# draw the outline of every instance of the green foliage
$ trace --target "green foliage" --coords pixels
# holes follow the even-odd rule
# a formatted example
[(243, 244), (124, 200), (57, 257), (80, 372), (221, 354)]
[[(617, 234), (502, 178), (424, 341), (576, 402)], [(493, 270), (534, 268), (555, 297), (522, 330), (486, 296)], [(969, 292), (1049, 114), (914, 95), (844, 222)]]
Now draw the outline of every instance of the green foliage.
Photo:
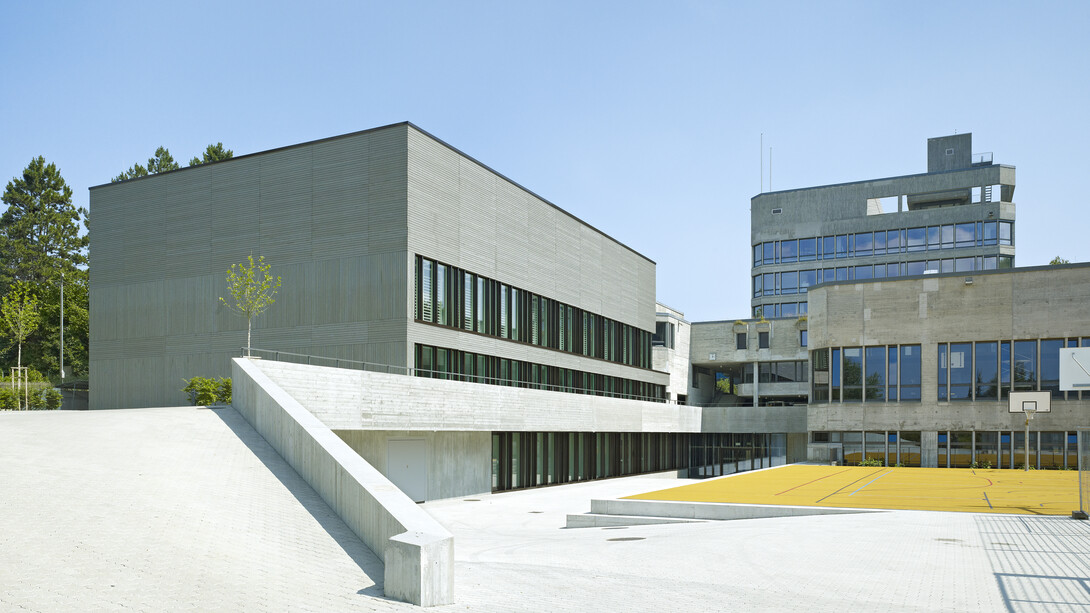
[(884, 467), (885, 463), (883, 459), (870, 458), (866, 458), (859, 462), (859, 466), (868, 467)]
[[(1017, 467), (1018, 470), (1026, 470), (1026, 465), (1024, 462), (1018, 464)], [(1028, 466), (1028, 470), (1036, 470), (1036, 467), (1032, 465)]]
[(72, 190), (66, 183), (54, 164), (46, 164), (44, 158), (39, 157), (32, 160), (20, 177), (15, 178), (7, 184), (1, 200), (8, 206), (0, 218), (0, 293), (5, 292), (10, 284), (20, 279), (38, 285), (53, 281), (63, 272), (69, 272), (87, 264), (88, 235), (79, 236), (79, 225), (87, 210), (72, 205)]
[(196, 406), (211, 406), (221, 404), (231, 404), (231, 378), (194, 377), (186, 381), (186, 386), (181, 390), (187, 394), (189, 401)]
[(12, 285), (9, 290), (0, 301), (0, 320), (3, 324), (3, 332), (16, 343), (18, 347), (16, 365), (22, 367), (22, 346), (31, 333), (35, 331), (41, 322), (41, 317), (39, 311), (39, 303), (30, 284), (24, 281), (19, 281)]
[(991, 469), (992, 467), (990, 461), (983, 460), (981, 461), (973, 461), (970, 466), (970, 468), (975, 469)]
[(724, 394), (731, 394), (732, 392), (731, 380), (728, 378), (725, 378), (716, 380), (716, 386), (718, 390)]
[(232, 401), (232, 378), (220, 378), (217, 393), (219, 402), (229, 405)]
[(21, 397), (17, 395), (11, 387), (7, 386), (0, 386), (0, 410), (7, 411), (11, 411), (18, 410), (21, 402)]
[(233, 151), (229, 149), (225, 149), (221, 142), (217, 142), (215, 145), (209, 144), (203, 153), (201, 158), (194, 157), (189, 161), (189, 166), (193, 166), (222, 161), (233, 157)]
[(227, 288), (233, 299), (232, 303), (220, 296), (220, 301), (228, 308), (247, 318), (247, 349), (251, 347), (252, 319), (264, 312), (275, 300), (276, 293), (281, 284), (280, 276), (274, 278), (268, 273), (270, 266), (264, 262), (263, 256), (259, 256), (257, 262), (250, 254), (247, 264), (234, 264), (226, 273)]
[(146, 167), (138, 163), (116, 177), (112, 179), (112, 182), (118, 182), (139, 177), (177, 169), (181, 167), (174, 159), (167, 148), (161, 146), (156, 149), (153, 157), (148, 159)]
[(1054, 257), (1049, 263), (1051, 265), (1057, 265), (1070, 264), (1070, 261), (1066, 259), (1059, 256)]

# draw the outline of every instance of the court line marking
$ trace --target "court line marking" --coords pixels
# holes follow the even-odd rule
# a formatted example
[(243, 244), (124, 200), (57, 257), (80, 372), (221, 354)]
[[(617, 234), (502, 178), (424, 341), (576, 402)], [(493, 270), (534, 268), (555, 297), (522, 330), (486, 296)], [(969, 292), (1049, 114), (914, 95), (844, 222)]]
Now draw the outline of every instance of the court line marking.
[(893, 472), (890, 470), (885, 473), (876, 477), (862, 486), (861, 486), (856, 490), (849, 494), (849, 497), (852, 496), (859, 491), (865, 488), (875, 481)]
[(848, 472), (848, 469), (820, 477), (809, 482), (798, 485), (778, 493), (774, 495), (778, 496), (804, 486), (829, 477)]
[(837, 490), (822, 498), (816, 501), (815, 504), (835, 495), (847, 487), (856, 483), (863, 480), (872, 475), (876, 472), (881, 472), (882, 468), (877, 471), (869, 473), (850, 483), (843, 486)]
[(985, 501), (987, 502), (990, 509), (994, 509), (988, 497), (986, 492), (983, 492)]

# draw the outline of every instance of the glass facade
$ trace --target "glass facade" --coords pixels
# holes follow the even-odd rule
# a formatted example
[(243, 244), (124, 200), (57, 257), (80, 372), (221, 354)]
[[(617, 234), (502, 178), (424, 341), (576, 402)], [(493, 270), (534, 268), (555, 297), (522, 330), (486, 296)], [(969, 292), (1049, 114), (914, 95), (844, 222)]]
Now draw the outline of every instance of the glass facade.
[(938, 343), (937, 399), (941, 401), (991, 400), (1006, 400), (1010, 391), (1049, 391), (1054, 399), (1065, 399), (1065, 393), (1059, 390), (1059, 350), (1065, 346), (1076, 346), (1081, 338), (1002, 341), (982, 341), (971, 343)]
[(693, 478), (713, 477), (786, 464), (786, 433), (707, 433), (690, 435), (690, 446), (691, 454), (688, 477)]
[(415, 319), (419, 321), (558, 350), (642, 368), (651, 368), (652, 333), (485, 277), (418, 256), (416, 263)]
[(665, 402), (665, 386), (641, 381), (510, 359), (446, 348), (417, 344), (415, 348), (415, 372), (416, 376), (509, 386), (660, 402)]
[[(1025, 435), (1023, 431), (938, 431), (937, 436), (936, 463), (937, 467), (1020, 469), (1024, 468), (1026, 459)], [(840, 446), (844, 465), (857, 465), (864, 459), (881, 461), (887, 466), (921, 467), (922, 439), (920, 431), (815, 431), (810, 433), (810, 442)], [(1060, 431), (1030, 432), (1029, 447), (1030, 467), (1038, 469), (1077, 469), (1077, 433)]]
[(840, 402), (887, 402), (902, 401), (917, 402), (921, 400), (920, 390), (921, 374), (920, 345), (822, 348), (811, 352), (811, 398), (813, 403)]

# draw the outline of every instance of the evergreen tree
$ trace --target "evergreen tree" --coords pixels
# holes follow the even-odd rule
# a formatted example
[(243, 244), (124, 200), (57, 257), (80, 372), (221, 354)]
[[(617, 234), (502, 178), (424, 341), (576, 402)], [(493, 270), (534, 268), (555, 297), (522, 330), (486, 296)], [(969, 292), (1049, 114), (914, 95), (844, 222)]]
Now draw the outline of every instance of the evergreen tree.
[(202, 158), (193, 157), (189, 162), (189, 166), (193, 166), (221, 161), (232, 158), (234, 154), (232, 150), (224, 148), (221, 142), (217, 142), (215, 145), (209, 144), (202, 155)]
[(156, 149), (153, 157), (149, 158), (146, 167), (138, 163), (111, 180), (117, 182), (167, 171), (179, 169), (181, 167), (174, 159), (167, 148), (161, 146)]

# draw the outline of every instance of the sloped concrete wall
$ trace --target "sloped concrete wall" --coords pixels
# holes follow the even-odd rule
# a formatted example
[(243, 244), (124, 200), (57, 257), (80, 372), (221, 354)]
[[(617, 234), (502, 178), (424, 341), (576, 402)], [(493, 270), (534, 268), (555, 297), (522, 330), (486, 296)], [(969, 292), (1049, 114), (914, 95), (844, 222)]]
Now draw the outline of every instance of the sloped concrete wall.
[(385, 561), (384, 588), (386, 596), (423, 606), (453, 603), (453, 536), (422, 510), (314, 416), (271, 380), (248, 358), (234, 358), (232, 362), (233, 406), (332, 508), (363, 542)]
[(260, 360), (256, 366), (330, 428), (338, 430), (477, 431), (670, 432), (701, 432), (701, 413), (698, 407), (474, 383)]

